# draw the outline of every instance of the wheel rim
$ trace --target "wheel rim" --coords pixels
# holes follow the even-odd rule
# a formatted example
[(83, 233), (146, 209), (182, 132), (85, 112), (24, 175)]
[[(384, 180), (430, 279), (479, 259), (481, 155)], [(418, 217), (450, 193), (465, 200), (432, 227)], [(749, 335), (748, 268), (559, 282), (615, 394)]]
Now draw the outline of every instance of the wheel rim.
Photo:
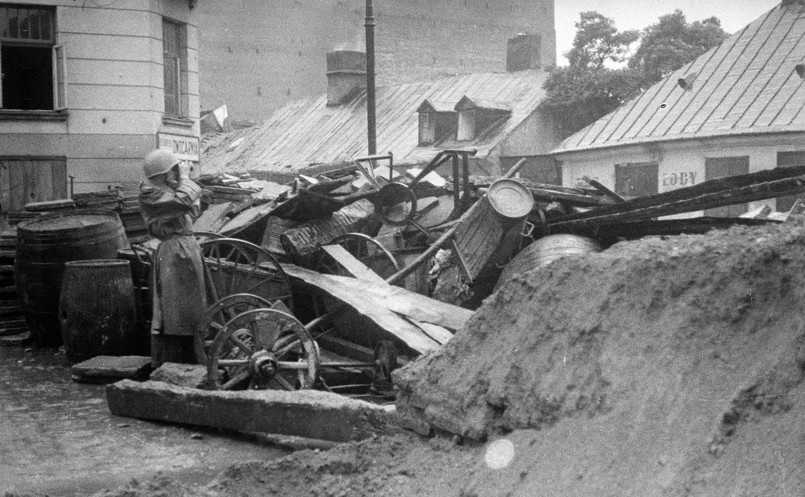
[(293, 297), (290, 279), (273, 256), (269, 252), (254, 244), (241, 240), (229, 238), (219, 238), (205, 241), (200, 244), (204, 256), (205, 270), (211, 301), (215, 302), (229, 295), (246, 293), (255, 295), (271, 302), (282, 301), (288, 309), (293, 310)]
[(248, 383), (249, 388), (270, 388), (291, 390), (312, 388), (318, 378), (319, 356), (317, 347), (310, 334), (296, 318), (284, 312), (272, 309), (254, 309), (240, 314), (226, 323), (211, 345), (208, 357), (208, 378), (212, 387), (220, 389), (234, 389), (241, 388)]
[(194, 350), (198, 364), (207, 364), (209, 351), (216, 336), (224, 327), (226, 323), (241, 313), (258, 308), (270, 308), (272, 303), (266, 299), (252, 294), (233, 294), (223, 298), (206, 309), (194, 336)]

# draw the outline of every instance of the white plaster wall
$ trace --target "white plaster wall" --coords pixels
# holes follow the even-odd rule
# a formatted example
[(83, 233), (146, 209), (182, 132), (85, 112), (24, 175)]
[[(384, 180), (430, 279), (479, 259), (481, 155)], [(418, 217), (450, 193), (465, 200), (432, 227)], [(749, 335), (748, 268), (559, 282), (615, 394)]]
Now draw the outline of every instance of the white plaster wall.
[[(658, 192), (665, 192), (705, 182), (705, 159), (712, 158), (749, 156), (749, 173), (777, 167), (777, 152), (805, 151), (805, 133), (784, 134), (688, 140), (658, 144), (631, 145), (607, 149), (555, 154), (562, 163), (562, 185), (570, 187), (577, 186), (585, 175), (611, 189), (615, 188), (615, 164), (650, 162), (658, 162)], [(765, 204), (775, 208), (775, 199), (749, 203), (749, 210)], [(700, 211), (672, 217), (684, 218), (702, 216)]]

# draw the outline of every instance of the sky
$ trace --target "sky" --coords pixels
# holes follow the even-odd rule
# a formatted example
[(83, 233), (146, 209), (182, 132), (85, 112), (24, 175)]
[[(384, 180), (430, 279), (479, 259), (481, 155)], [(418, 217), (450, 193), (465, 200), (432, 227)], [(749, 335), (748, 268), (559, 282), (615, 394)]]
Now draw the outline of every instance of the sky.
[(602, 0), (555, 0), (555, 25), (557, 41), (557, 63), (560, 67), (568, 64), (563, 54), (571, 48), (576, 31), (575, 24), (579, 19), (579, 13), (586, 11), (596, 11), (605, 16), (614, 20), (615, 26), (619, 31), (634, 29), (641, 30), (649, 25), (657, 23), (660, 16), (671, 13), (679, 8), (684, 14), (688, 23), (705, 19), (714, 16), (720, 19), (723, 30), (731, 34), (739, 30), (779, 4), (781, 0)]

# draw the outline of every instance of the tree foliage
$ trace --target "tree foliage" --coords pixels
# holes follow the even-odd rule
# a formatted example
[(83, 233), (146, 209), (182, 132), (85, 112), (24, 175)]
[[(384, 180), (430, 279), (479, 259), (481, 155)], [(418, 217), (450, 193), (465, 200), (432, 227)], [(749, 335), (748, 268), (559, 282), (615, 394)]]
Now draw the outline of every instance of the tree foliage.
[[(544, 85), (546, 97), (539, 108), (552, 116), (565, 133), (569, 134), (579, 130), (609, 113), (647, 88), (724, 40), (727, 36), (721, 28), (719, 20), (714, 17), (689, 24), (679, 9), (673, 13), (660, 17), (659, 22), (644, 29), (641, 34), (637, 31), (618, 31), (613, 20), (593, 11), (583, 12), (575, 26), (577, 30), (572, 47), (566, 54), (568, 66), (553, 69)], [(640, 39), (640, 45), (630, 57), (630, 49)]]
[(682, 11), (677, 9), (674, 13), (661, 16), (658, 23), (644, 29), (640, 45), (629, 61), (629, 67), (642, 71), (646, 85), (659, 81), (721, 42), (728, 37), (721, 27), (720, 20), (714, 17), (688, 24)]

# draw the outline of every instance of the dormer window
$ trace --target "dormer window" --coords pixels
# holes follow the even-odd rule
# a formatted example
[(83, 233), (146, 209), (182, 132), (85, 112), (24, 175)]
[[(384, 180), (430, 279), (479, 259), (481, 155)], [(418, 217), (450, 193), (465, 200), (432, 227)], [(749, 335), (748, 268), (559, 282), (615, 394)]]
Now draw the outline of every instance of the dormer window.
[(456, 104), (455, 109), (458, 114), (458, 126), (456, 139), (459, 141), (468, 141), (476, 139), (483, 132), (488, 129), (494, 124), (508, 118), (511, 114), (511, 108), (507, 103), (476, 99), (465, 96)]
[(457, 141), (468, 141), (475, 138), (476, 120), (475, 109), (466, 109), (458, 112), (458, 118)]
[(455, 129), (457, 117), (452, 105), (445, 103), (426, 100), (418, 107), (419, 119), (419, 146), (425, 146), (432, 145), (443, 139)]

